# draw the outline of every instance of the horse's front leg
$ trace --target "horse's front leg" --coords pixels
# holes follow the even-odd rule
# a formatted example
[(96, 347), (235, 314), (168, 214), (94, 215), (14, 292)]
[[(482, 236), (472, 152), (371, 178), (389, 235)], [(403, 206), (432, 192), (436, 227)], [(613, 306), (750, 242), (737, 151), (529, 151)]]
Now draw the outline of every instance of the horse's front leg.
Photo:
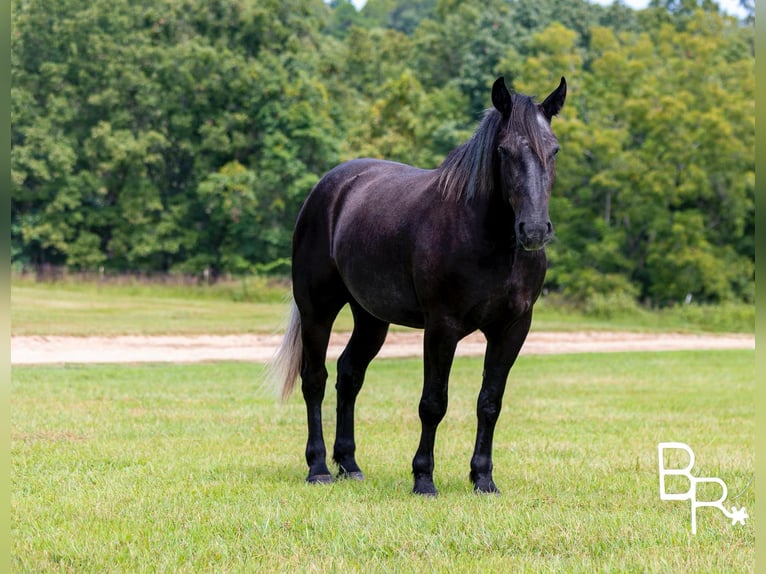
[(426, 326), (424, 337), (424, 385), (419, 407), (419, 415), (421, 422), (421, 435), (420, 442), (412, 463), (414, 479), (413, 493), (435, 497), (438, 493), (433, 481), (434, 459), (434, 446), (437, 427), (446, 413), (448, 400), (448, 378), (459, 336), (450, 329)]
[(487, 342), (482, 385), (477, 404), (477, 413), (478, 423), (475, 447), (471, 462), (470, 478), (477, 493), (499, 493), (492, 476), (493, 465), (492, 454), (494, 431), (501, 410), (503, 396), (508, 375), (527, 336), (531, 322), (531, 311), (511, 325), (498, 329), (485, 331)]

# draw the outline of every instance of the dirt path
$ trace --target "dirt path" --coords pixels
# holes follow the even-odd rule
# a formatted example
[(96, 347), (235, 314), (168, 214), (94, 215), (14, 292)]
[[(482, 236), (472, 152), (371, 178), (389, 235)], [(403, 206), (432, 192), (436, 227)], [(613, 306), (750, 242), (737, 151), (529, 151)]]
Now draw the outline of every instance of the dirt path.
[[(206, 336), (150, 336), (87, 337), (34, 336), (11, 337), (11, 364), (115, 363), (168, 362), (186, 363), (225, 360), (265, 362), (271, 358), (281, 340), (280, 336), (258, 335), (242, 335)], [(733, 349), (755, 349), (755, 340), (753, 335), (694, 335), (665, 333), (657, 334), (621, 332), (535, 332), (531, 332), (520, 354), (539, 354), (599, 352)], [(390, 332), (379, 357), (419, 357), (422, 352), (422, 332)], [(461, 356), (482, 356), (485, 346), (483, 336), (477, 333), (466, 338), (459, 344), (457, 354)], [(333, 334), (327, 356), (334, 359), (341, 353), (349, 334)]]

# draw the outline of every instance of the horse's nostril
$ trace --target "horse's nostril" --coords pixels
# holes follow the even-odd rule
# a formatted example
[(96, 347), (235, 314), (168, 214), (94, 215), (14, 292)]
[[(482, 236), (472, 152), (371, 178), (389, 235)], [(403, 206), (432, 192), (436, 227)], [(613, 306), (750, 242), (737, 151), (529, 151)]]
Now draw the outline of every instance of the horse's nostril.
[(525, 222), (519, 222), (518, 227), (518, 233), (522, 236), (550, 236), (553, 232), (552, 222), (548, 221), (544, 224), (541, 222), (534, 222), (528, 227)]

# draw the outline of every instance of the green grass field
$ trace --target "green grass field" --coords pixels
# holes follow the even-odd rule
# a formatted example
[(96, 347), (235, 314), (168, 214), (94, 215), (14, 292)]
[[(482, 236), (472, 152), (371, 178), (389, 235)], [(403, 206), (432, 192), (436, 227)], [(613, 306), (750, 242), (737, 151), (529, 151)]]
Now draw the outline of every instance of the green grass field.
[(49, 284), (17, 281), (11, 285), (12, 335), (69, 335), (80, 336), (103, 335), (215, 334), (270, 333), (277, 331), (285, 320), (288, 310), (288, 292), (284, 289), (270, 290), (264, 300), (237, 300), (235, 291), (197, 287), (150, 285), (113, 285), (101, 286), (96, 283)]
[[(531, 356), (522, 356), (512, 372), (495, 444), (495, 478), (503, 496), (474, 496), (467, 478), (475, 428), (474, 406), (481, 372), (480, 359), (457, 359), (453, 370), (449, 411), (437, 435), (435, 476), (441, 497), (428, 501), (411, 495), (410, 462), (418, 440), (419, 359), (374, 361), (358, 403), (358, 458), (368, 480), (314, 487), (304, 484), (305, 413), (299, 396), (280, 406), (260, 389), (262, 366), (244, 363), (185, 365), (13, 367), (11, 387), (11, 538), (13, 571), (22, 572), (586, 572), (745, 572), (753, 569), (754, 519), (736, 527), (716, 509), (699, 509), (697, 536), (690, 534), (690, 503), (659, 501), (656, 445), (663, 441), (686, 441), (698, 456), (694, 475), (721, 477), (729, 487), (730, 501), (754, 514), (754, 352), (722, 351)], [(326, 438), (333, 440), (334, 390), (325, 402)]]
[[(289, 289), (283, 284), (272, 284), (264, 278), (254, 278), (207, 286), (175, 284), (130, 283), (102, 284), (97, 282), (65, 281), (54, 283), (39, 283), (26, 279), (14, 278), (11, 287), (12, 315), (12, 335), (61, 335), (90, 336), (94, 335), (227, 334), (254, 333), (269, 334), (279, 332), (285, 322), (288, 311)], [(626, 305), (624, 298), (607, 298), (599, 300), (585, 309), (577, 309), (545, 297), (536, 304), (532, 329), (549, 331), (602, 330), (701, 332), (754, 332), (754, 305), (734, 304), (715, 306), (688, 305), (653, 312), (634, 305)], [(347, 307), (336, 321), (336, 330), (346, 331), (352, 328), (351, 315)]]

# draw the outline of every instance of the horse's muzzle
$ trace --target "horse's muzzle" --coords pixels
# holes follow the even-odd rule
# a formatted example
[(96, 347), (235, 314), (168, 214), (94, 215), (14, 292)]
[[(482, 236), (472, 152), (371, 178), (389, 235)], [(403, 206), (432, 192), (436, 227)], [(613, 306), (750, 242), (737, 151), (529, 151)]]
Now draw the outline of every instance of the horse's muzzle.
[(518, 227), (517, 239), (519, 244), (524, 250), (531, 251), (536, 251), (541, 249), (553, 238), (553, 227), (550, 221), (544, 222), (519, 222)]

